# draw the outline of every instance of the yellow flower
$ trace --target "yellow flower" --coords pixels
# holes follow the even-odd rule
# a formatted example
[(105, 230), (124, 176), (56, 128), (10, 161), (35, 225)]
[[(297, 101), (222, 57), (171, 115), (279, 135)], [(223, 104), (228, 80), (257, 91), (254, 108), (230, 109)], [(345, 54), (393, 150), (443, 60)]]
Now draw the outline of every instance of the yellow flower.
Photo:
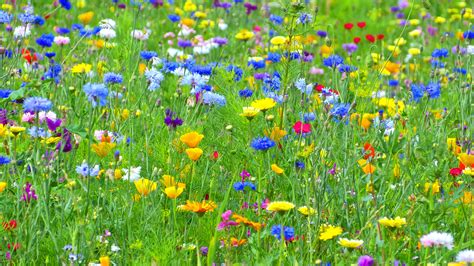
[(341, 246), (348, 248), (357, 248), (361, 246), (364, 242), (363, 240), (352, 240), (345, 238), (340, 238), (338, 242)]
[(417, 37), (421, 35), (422, 31), (420, 29), (416, 29), (411, 31), (407, 34), (412, 37)]
[(100, 144), (93, 144), (91, 145), (93, 150), (99, 157), (103, 158), (107, 156), (110, 152), (116, 145), (115, 143), (103, 142), (98, 143)]
[(140, 178), (139, 180), (134, 181), (135, 186), (139, 194), (143, 196), (146, 196), (155, 190), (156, 190), (157, 186), (157, 183), (148, 179), (144, 178)]
[(400, 228), (403, 226), (401, 225), (406, 225), (406, 219), (404, 218), (400, 218), (398, 215), (396, 218), (392, 219), (390, 219), (386, 217), (379, 219), (378, 223), (379, 222), (382, 225), (389, 227), (395, 228), (393, 227)]
[(50, 137), (46, 139), (41, 141), (41, 143), (46, 143), (47, 145), (51, 144), (55, 144), (59, 142), (61, 139), (61, 137)]
[(399, 37), (401, 38), (398, 38), (394, 40), (394, 44), (398, 46), (401, 46), (407, 43), (407, 42), (403, 37)]
[(393, 173), (394, 177), (400, 177), (400, 167), (398, 163), (396, 163), (393, 169)]
[(426, 193), (428, 193), (431, 189), (432, 194), (435, 194), (440, 192), (440, 186), (438, 181), (434, 182), (436, 183), (432, 183), (426, 182), (424, 186), (425, 192)]
[(130, 112), (128, 109), (123, 109), (121, 115), (122, 120), (127, 120), (129, 118)]
[(324, 45), (321, 46), (320, 51), (321, 55), (325, 58), (332, 54), (333, 52), (333, 48), (328, 46), (324, 44)]
[(436, 22), (434, 23), (441, 24), (446, 22), (446, 20), (444, 17), (438, 16), (437, 16), (434, 21)]
[(419, 55), (421, 52), (422, 51), (418, 48), (410, 48), (409, 50), (408, 48), (408, 53), (412, 55)]
[(245, 29), (243, 29), (239, 31), (235, 36), (235, 38), (239, 40), (243, 40), (245, 41), (251, 39), (254, 35), (254, 33)]
[(313, 152), (315, 148), (315, 144), (313, 143), (309, 144), (311, 145), (306, 146), (300, 151), (297, 153), (297, 156), (301, 157), (306, 158)]
[(24, 127), (15, 126), (11, 126), (9, 129), (9, 130), (12, 134), (16, 136), (20, 133), (26, 130), (26, 128)]
[(276, 164), (272, 164), (271, 167), (272, 171), (276, 173), (277, 174), (283, 174), (284, 172), (285, 171)]
[(99, 262), (100, 260), (100, 265), (103, 266), (109, 266), (110, 264), (110, 257), (108, 256), (102, 256), (101, 258), (100, 256)]
[(467, 175), (474, 176), (474, 168), (467, 167), (467, 169), (466, 167), (463, 171), (463, 174)]
[(376, 168), (373, 164), (367, 162), (367, 160), (361, 159), (359, 160), (358, 161), (359, 166), (360, 165), (362, 169), (365, 174), (373, 174), (375, 172)]
[(298, 212), (299, 212), (304, 215), (306, 216), (313, 215), (316, 213), (315, 209), (314, 209), (311, 207), (305, 206), (301, 206), (303, 207), (298, 208)]
[(195, 23), (196, 22), (192, 19), (188, 18), (184, 18), (181, 20), (181, 24), (186, 25), (188, 27), (192, 27)]
[(320, 232), (319, 239), (325, 241), (329, 240), (339, 235), (343, 232), (342, 228), (338, 226), (334, 226), (325, 224), (320, 226)]
[(254, 107), (243, 107), (243, 112), (239, 115), (248, 119), (249, 121), (253, 119), (260, 111), (260, 110)]
[(283, 212), (288, 211), (294, 208), (295, 206), (294, 204), (289, 202), (283, 201), (276, 201), (268, 204), (267, 209), (268, 211), (279, 212)]
[(420, 24), (420, 20), (418, 19), (411, 19), (408, 21), (411, 26), (416, 26)]
[[(270, 133), (268, 137), (276, 142), (277, 142), (285, 136), (286, 136), (287, 132), (286, 131), (281, 129), (278, 127), (274, 127)], [(268, 135), (268, 132), (265, 131), (265, 134)]]
[(270, 41), (270, 43), (273, 45), (281, 45), (285, 43), (286, 42), (286, 38), (282, 36), (277, 36), (273, 37)]
[(458, 158), (461, 163), (468, 167), (474, 164), (474, 156), (473, 154), (461, 153)]
[(87, 73), (91, 71), (93, 65), (82, 63), (76, 65), (71, 68), (71, 72), (75, 74), (82, 73)]
[(122, 174), (123, 174), (121, 169), (115, 169), (114, 172), (114, 179), (115, 179), (117, 180), (122, 178)]
[(78, 14), (78, 18), (82, 23), (83, 24), (89, 24), (92, 19), (94, 15), (94, 12), (90, 11), (89, 12), (83, 13), (79, 15)]
[(204, 18), (208, 17), (206, 16), (208, 15), (204, 12), (198, 11), (194, 13), (194, 16), (201, 19)]
[(1, 8), (4, 10), (6, 10), (11, 12), (13, 8), (13, 6), (9, 4), (2, 4)]
[(197, 8), (197, 6), (191, 1), (186, 1), (183, 8), (184, 10), (184, 11), (188, 12), (192, 12), (196, 10)]
[(179, 196), (181, 195), (185, 188), (181, 187), (171, 186), (173, 187), (169, 187), (165, 188), (164, 192), (167, 196), (167, 197), (171, 199), (175, 199)]
[(0, 137), (6, 137), (9, 133), (6, 126), (2, 124), (0, 124)]
[(213, 211), (218, 206), (212, 201), (207, 201), (203, 200), (202, 202), (191, 201), (187, 200), (185, 205), (182, 205), (178, 206), (178, 210), (193, 212), (202, 215), (207, 212), (209, 211)]
[(276, 101), (271, 98), (266, 98), (262, 99), (256, 100), (251, 103), (251, 106), (263, 112), (265, 112), (270, 109), (274, 107), (276, 105)]
[(7, 182), (0, 182), (0, 192), (2, 192), (6, 189), (7, 185)]
[(187, 133), (185, 134), (180, 137), (180, 141), (187, 145), (190, 148), (194, 148), (198, 146), (201, 141), (204, 137), (205, 136), (194, 131), (193, 132)]
[(186, 148), (186, 153), (191, 160), (196, 161), (200, 158), (203, 153), (203, 150), (199, 148), (188, 148), (187, 150)]
[(175, 181), (174, 177), (169, 175), (163, 175), (162, 180), (161, 178), (160, 183), (164, 185), (166, 188), (170, 187), (174, 187), (176, 186), (181, 188), (185, 188), (187, 186), (183, 183), (178, 183)]

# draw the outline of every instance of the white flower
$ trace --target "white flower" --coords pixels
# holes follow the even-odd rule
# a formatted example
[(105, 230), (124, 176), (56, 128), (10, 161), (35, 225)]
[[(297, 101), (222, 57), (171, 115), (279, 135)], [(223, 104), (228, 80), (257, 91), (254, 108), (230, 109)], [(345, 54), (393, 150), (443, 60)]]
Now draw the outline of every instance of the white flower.
[(131, 36), (136, 39), (142, 41), (147, 40), (149, 38), (151, 31), (147, 29), (145, 30), (134, 30), (131, 32)]
[(456, 257), (456, 261), (458, 262), (473, 263), (474, 263), (474, 250), (462, 250), (464, 251), (460, 251)]
[(122, 178), (123, 180), (127, 180), (132, 182), (137, 180), (141, 177), (140, 176), (141, 167), (140, 166), (138, 167), (132, 167), (130, 168), (130, 172), (129, 174), (129, 169), (127, 168), (122, 169), (123, 172), (125, 172), (125, 174)]
[(19, 26), (14, 29), (14, 33), (13, 33), (15, 38), (21, 38), (28, 37), (31, 33), (30, 26), (29, 24), (26, 26)]
[(196, 32), (195, 30), (184, 25), (181, 28), (181, 29), (178, 34), (178, 36), (183, 36), (185, 37)]
[(223, 20), (219, 20), (218, 25), (219, 29), (222, 30), (226, 30), (228, 28), (228, 24), (226, 24)]
[(116, 31), (110, 28), (104, 28), (100, 30), (99, 35), (101, 38), (108, 39), (112, 39), (116, 37)]
[(430, 233), (421, 237), (420, 240), (421, 244), (425, 247), (432, 247), (434, 246), (445, 247), (449, 249), (452, 249), (454, 245), (453, 242), (453, 236), (449, 233), (447, 233), (434, 231)]
[(112, 252), (119, 252), (121, 250), (120, 247), (116, 246), (118, 245), (112, 244), (111, 249)]
[(57, 116), (54, 112), (50, 111), (46, 112), (42, 111), (38, 113), (38, 116), (41, 123), (43, 123), (46, 119), (47, 118), (48, 118), (53, 121), (56, 121), (57, 117)]
[(54, 39), (54, 43), (60, 46), (62, 46), (70, 43), (70, 38), (65, 36), (56, 36)]
[(116, 22), (114, 20), (110, 19), (104, 19), (99, 22), (99, 27), (102, 29), (115, 29), (116, 27)]
[(168, 55), (171, 57), (181, 56), (184, 55), (184, 52), (178, 49), (172, 48), (168, 48), (167, 51)]
[(474, 55), (474, 45), (468, 45), (467, 48), (467, 53), (472, 55), (473, 53)]

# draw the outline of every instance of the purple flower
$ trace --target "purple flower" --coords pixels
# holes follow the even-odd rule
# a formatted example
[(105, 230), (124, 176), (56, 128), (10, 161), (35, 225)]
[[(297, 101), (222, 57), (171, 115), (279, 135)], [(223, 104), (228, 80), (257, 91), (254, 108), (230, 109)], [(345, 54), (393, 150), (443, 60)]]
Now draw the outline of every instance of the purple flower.
[(172, 109), (166, 109), (165, 113), (166, 115), (164, 122), (169, 128), (173, 128), (173, 129), (183, 124), (183, 122), (177, 115), (174, 119), (173, 116), (176, 114), (170, 110)]
[(342, 47), (346, 52), (350, 55), (356, 51), (358, 47), (355, 43), (345, 43), (347, 44), (343, 44)]
[(57, 128), (61, 126), (62, 120), (60, 119), (53, 120), (47, 117), (46, 119), (47, 125), (49, 130), (55, 132)]
[(244, 7), (246, 8), (246, 14), (248, 15), (252, 13), (250, 12), (257, 10), (257, 5), (254, 5), (249, 2), (245, 2), (247, 3), (244, 3)]
[(216, 36), (213, 40), (213, 42), (219, 45), (219, 46), (226, 45), (228, 42), (227, 38), (217, 37)]
[(208, 252), (208, 247), (204, 246), (200, 248), (200, 251), (203, 256), (207, 256)]
[(37, 200), (38, 198), (36, 194), (34, 189), (32, 187), (31, 183), (27, 182), (24, 189), (24, 192), (21, 198), (21, 201), (26, 201), (28, 204), (32, 199)]
[(358, 266), (370, 266), (374, 265), (374, 261), (373, 258), (367, 255), (362, 255), (364, 256), (359, 257), (358, 262)]

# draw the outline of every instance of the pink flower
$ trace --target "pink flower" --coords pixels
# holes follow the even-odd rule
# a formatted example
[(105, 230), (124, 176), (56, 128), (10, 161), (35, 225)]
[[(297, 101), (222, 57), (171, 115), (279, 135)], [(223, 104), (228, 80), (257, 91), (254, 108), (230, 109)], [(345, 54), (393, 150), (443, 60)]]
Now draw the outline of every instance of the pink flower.
[(22, 122), (33, 123), (35, 116), (31, 113), (27, 112), (23, 114), (22, 117)]
[(453, 236), (449, 233), (447, 233), (434, 231), (430, 233), (421, 237), (420, 240), (421, 244), (425, 247), (445, 247), (451, 250), (454, 246), (453, 241)]
[(54, 39), (54, 43), (60, 46), (66, 45), (70, 43), (70, 38), (65, 36), (56, 36)]
[(308, 123), (302, 123), (301, 121), (297, 121), (294, 125), (293, 128), (295, 132), (295, 133), (300, 134), (310, 133), (311, 131), (311, 125)]
[(315, 75), (322, 75), (324, 74), (324, 70), (320, 68), (318, 68), (312, 67), (309, 72), (310, 74)]

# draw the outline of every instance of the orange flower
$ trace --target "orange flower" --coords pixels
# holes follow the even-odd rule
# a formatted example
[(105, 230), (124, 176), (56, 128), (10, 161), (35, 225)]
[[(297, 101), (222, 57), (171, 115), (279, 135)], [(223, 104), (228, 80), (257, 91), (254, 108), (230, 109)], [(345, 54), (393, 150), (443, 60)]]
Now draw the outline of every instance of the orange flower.
[(78, 19), (84, 24), (89, 24), (91, 21), (94, 15), (94, 12), (90, 11), (89, 12), (83, 13), (78, 16)]
[(103, 158), (107, 156), (110, 152), (116, 145), (115, 143), (103, 142), (98, 143), (100, 144), (92, 144), (92, 148), (95, 153), (100, 157)]
[(259, 231), (264, 225), (260, 223), (251, 221), (245, 217), (242, 216), (237, 214), (233, 214), (232, 218), (236, 221), (234, 222), (240, 223), (238, 224), (242, 223), (247, 226), (249, 226), (256, 230), (257, 231)]
[(173, 176), (167, 175), (163, 175), (162, 180), (161, 178), (160, 183), (164, 185), (166, 188), (173, 187), (177, 186), (177, 187), (181, 188), (185, 188), (186, 186), (186, 184), (177, 182), (175, 182), (175, 178)]
[(135, 186), (139, 194), (143, 196), (147, 196), (149, 194), (157, 188), (157, 183), (148, 179), (144, 178), (140, 178), (139, 180), (134, 181)]
[(365, 160), (364, 159), (360, 159), (358, 162), (362, 169), (365, 174), (373, 174), (375, 172), (376, 168), (373, 164), (369, 163)]
[(187, 211), (197, 213), (198, 215), (202, 215), (207, 212), (210, 211), (212, 212), (218, 206), (212, 201), (206, 201), (204, 200), (201, 202), (187, 200), (185, 205), (182, 205), (178, 206), (178, 209), (183, 211)]
[(247, 240), (245, 239), (240, 239), (240, 240), (234, 237), (231, 237), (231, 245), (235, 247), (237, 247), (243, 245), (247, 243)]
[(199, 148), (188, 148), (187, 150), (186, 148), (186, 153), (191, 160), (196, 161), (200, 158), (203, 153), (203, 150)]
[(285, 135), (286, 137), (287, 132), (286, 131), (281, 129), (278, 127), (274, 127), (271, 132), (269, 132), (265, 131), (265, 135), (270, 136), (268, 137), (276, 142), (279, 142)]
[(196, 148), (204, 137), (205, 136), (194, 131), (193, 132), (187, 133), (181, 136), (180, 139), (180, 140), (190, 148)]

